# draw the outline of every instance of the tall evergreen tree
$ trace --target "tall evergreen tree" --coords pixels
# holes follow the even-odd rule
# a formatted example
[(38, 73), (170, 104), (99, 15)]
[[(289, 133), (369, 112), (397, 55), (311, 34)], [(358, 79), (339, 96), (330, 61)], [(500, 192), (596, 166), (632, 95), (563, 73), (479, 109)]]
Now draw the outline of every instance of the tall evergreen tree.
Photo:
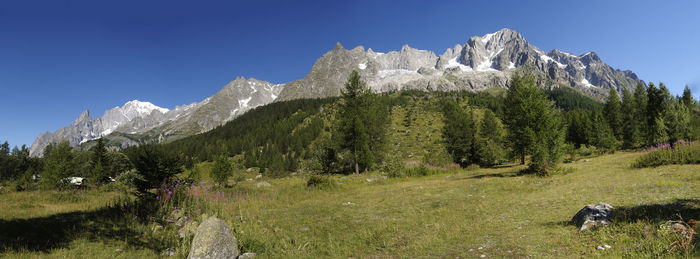
[(604, 107), (604, 112), (605, 118), (616, 139), (621, 140), (623, 133), (621, 107), (621, 103), (619, 98), (615, 89), (611, 88), (609, 91), (609, 97)]
[(125, 150), (125, 152), (134, 166), (134, 167), (143, 178), (135, 183), (139, 191), (144, 192), (150, 188), (158, 187), (166, 179), (182, 172), (182, 162), (177, 155), (170, 150), (167, 150), (163, 145), (157, 144), (147, 144), (136, 147), (131, 147)]
[(664, 119), (665, 113), (668, 109), (670, 98), (670, 94), (664, 84), (660, 82), (660, 87), (656, 88), (654, 84), (651, 82), (647, 92), (646, 120), (647, 118), (647, 145), (654, 145), (668, 141), (667, 128)]
[(532, 154), (530, 169), (541, 175), (546, 175), (549, 169), (555, 165), (561, 156), (564, 137), (564, 132), (559, 114), (554, 108), (552, 102), (548, 100), (541, 89), (537, 88), (534, 77), (514, 75), (511, 80), (511, 84), (505, 100), (506, 114), (506, 124), (509, 131), (509, 142), (515, 153), (520, 155), (523, 165), (526, 154)]
[(688, 107), (689, 107), (693, 106), (694, 102), (690, 88), (686, 85), (683, 92), (681, 99), (681, 103)]
[(691, 136), (691, 112), (689, 106), (686, 106), (682, 99), (679, 101), (671, 100), (671, 105), (670, 103), (669, 109), (665, 114), (664, 120), (666, 125), (667, 134), (669, 143), (673, 144), (680, 140), (690, 140)]
[(56, 187), (63, 186), (65, 178), (79, 175), (74, 175), (76, 164), (75, 166), (74, 157), (72, 149), (67, 141), (63, 141), (44, 150), (49, 150), (44, 160), (44, 170), (42, 174), (42, 180), (47, 187)]
[(479, 129), (479, 136), (478, 140), (479, 144), (479, 152), (480, 164), (487, 165), (493, 165), (500, 161), (504, 157), (503, 136), (503, 128), (499, 120), (490, 109), (485, 109), (484, 114)]
[(360, 170), (366, 170), (374, 164), (379, 159), (381, 151), (382, 145), (386, 140), (385, 134), (388, 114), (385, 106), (382, 106), (377, 98), (367, 89), (365, 84), (357, 71), (353, 71), (349, 77), (342, 92), (340, 108), (339, 107), (338, 131), (340, 142), (340, 148), (346, 149), (350, 151), (355, 174), (359, 175)]
[(232, 175), (233, 171), (232, 165), (224, 155), (219, 155), (215, 160), (213, 166), (211, 170), (211, 175), (214, 181), (219, 184), (225, 184), (228, 177)]
[(110, 170), (109, 161), (107, 157), (107, 151), (103, 139), (99, 138), (96, 145), (93, 149), (90, 159), (90, 176), (95, 183), (103, 183), (107, 182), (110, 175)]
[(647, 93), (647, 89), (642, 83), (638, 83), (633, 94), (633, 103), (635, 108), (634, 113), (634, 119), (636, 126), (639, 131), (639, 138), (637, 141), (636, 145), (640, 146), (646, 143), (646, 137), (648, 134), (647, 104), (648, 100)]
[(608, 152), (615, 151), (618, 145), (616, 139), (612, 130), (608, 124), (603, 113), (599, 110), (593, 111), (592, 120), (592, 134), (591, 144), (604, 150)]
[(447, 152), (452, 156), (454, 162), (463, 167), (477, 161), (473, 160), (473, 156), (475, 144), (474, 136), (476, 131), (471, 113), (466, 113), (454, 100), (446, 100), (443, 105), (444, 122), (445, 124), (442, 132)]
[(636, 115), (635, 117), (636, 110), (634, 98), (628, 89), (625, 89), (623, 93), (621, 112), (622, 114), (623, 143), (622, 146), (625, 149), (629, 149), (634, 148), (639, 146), (641, 142), (641, 137), (639, 125), (638, 121), (636, 121)]
[(590, 117), (590, 111), (581, 109), (576, 109), (566, 113), (568, 127), (567, 130), (567, 140), (575, 145), (576, 149), (583, 145), (589, 145), (591, 141), (592, 129), (593, 131), (592, 121)]

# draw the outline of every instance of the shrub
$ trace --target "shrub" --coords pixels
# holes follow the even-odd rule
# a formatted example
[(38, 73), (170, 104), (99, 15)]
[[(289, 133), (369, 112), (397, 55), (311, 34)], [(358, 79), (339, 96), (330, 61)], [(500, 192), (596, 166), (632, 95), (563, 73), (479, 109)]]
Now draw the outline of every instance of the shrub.
[(429, 165), (441, 167), (443, 167), (451, 163), (452, 163), (451, 157), (450, 156), (447, 152), (445, 148), (438, 148), (437, 150), (429, 151), (423, 158), (423, 162)]
[(135, 169), (131, 169), (118, 175), (115, 179), (115, 183), (121, 184), (128, 187), (136, 187), (136, 183), (140, 181), (144, 181), (143, 176), (140, 175)]
[(327, 189), (331, 189), (335, 187), (336, 185), (334, 181), (329, 177), (328, 176), (316, 175), (312, 175), (307, 182), (307, 187), (310, 188)]
[(660, 144), (656, 146), (653, 146), (647, 149), (648, 153), (640, 157), (632, 163), (632, 167), (636, 168), (653, 167), (672, 164), (700, 164), (700, 145), (694, 145), (693, 142), (689, 142), (679, 141), (672, 146), (669, 144)]
[(432, 172), (424, 165), (420, 165), (419, 167), (413, 168), (407, 171), (407, 174), (410, 176), (426, 176), (432, 174)]
[(389, 156), (382, 162), (381, 169), (382, 171), (386, 173), (388, 177), (396, 178), (398, 177), (402, 177), (404, 176), (404, 172), (405, 170), (403, 161), (400, 157), (396, 156)]

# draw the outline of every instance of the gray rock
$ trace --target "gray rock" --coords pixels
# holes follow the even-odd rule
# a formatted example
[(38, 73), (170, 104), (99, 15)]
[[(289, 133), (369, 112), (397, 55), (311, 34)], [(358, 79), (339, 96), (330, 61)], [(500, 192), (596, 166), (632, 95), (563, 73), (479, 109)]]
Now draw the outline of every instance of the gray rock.
[(581, 231), (585, 231), (593, 228), (607, 226), (611, 223), (612, 220), (613, 206), (606, 203), (601, 202), (597, 204), (591, 204), (586, 206), (582, 209), (574, 216), (573, 215), (572, 221)]
[(272, 185), (269, 183), (265, 181), (260, 181), (262, 182), (258, 182), (256, 185), (256, 187), (261, 188), (267, 187), (271, 187)]
[(172, 256), (176, 255), (177, 252), (176, 251), (174, 248), (168, 248), (162, 252), (163, 255), (168, 256)]
[(240, 255), (239, 255), (237, 259), (251, 259), (255, 257), (256, 255), (256, 253), (248, 252)]
[(199, 224), (198, 222), (194, 220), (190, 220), (185, 222), (182, 227), (178, 232), (179, 237), (184, 238), (190, 235), (196, 234), (195, 233)]
[(215, 217), (209, 217), (198, 227), (192, 243), (188, 257), (189, 259), (220, 258), (232, 259), (237, 258), (239, 254), (238, 243), (236, 239), (223, 221)]

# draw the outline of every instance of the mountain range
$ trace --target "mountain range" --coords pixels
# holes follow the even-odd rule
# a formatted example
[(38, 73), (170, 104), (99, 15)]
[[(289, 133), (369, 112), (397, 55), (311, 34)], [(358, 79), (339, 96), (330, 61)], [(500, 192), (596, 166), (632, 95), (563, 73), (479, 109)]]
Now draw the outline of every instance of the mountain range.
[(555, 49), (547, 53), (528, 43), (521, 34), (509, 29), (503, 29), (494, 33), (472, 37), (464, 44), (458, 44), (438, 56), (432, 51), (415, 49), (405, 45), (398, 51), (383, 53), (359, 46), (349, 50), (337, 43), (333, 49), (319, 58), (304, 78), (284, 84), (274, 84), (256, 79), (239, 77), (227, 84), (217, 93), (203, 101), (177, 107), (171, 110), (135, 100), (106, 111), (102, 117), (92, 118), (88, 110), (84, 111), (72, 124), (52, 133), (48, 132), (39, 135), (30, 148), (31, 156), (40, 156), (47, 145), (67, 139), (73, 148), (89, 140), (104, 137), (114, 145), (125, 147), (147, 142), (160, 142), (208, 131), (253, 108), (273, 102), (304, 98), (317, 98), (338, 96), (351, 71), (357, 70), (373, 92), (383, 92), (403, 90), (442, 91), (478, 91), (493, 87), (508, 87), (512, 73), (529, 73), (535, 76), (543, 87), (571, 86), (585, 93), (602, 98), (606, 97), (610, 88), (622, 93), (624, 89), (633, 90), (638, 83), (645, 84), (632, 71), (615, 69), (606, 64), (593, 52), (576, 55)]

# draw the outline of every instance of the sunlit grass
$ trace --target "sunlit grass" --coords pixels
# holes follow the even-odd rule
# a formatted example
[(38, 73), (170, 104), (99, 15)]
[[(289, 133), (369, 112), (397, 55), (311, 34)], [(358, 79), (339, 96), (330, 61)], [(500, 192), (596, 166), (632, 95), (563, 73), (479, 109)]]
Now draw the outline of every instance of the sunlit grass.
[[(700, 165), (675, 165), (631, 170), (630, 164), (642, 153), (620, 152), (561, 165), (566, 173), (544, 178), (518, 174), (524, 165), (491, 169), (452, 169), (423, 177), (393, 178), (383, 179), (377, 172), (358, 176), (333, 176), (331, 180), (336, 182), (332, 189), (307, 187), (308, 175), (297, 175), (279, 179), (256, 179), (242, 182), (231, 188), (212, 186), (211, 192), (225, 192), (226, 202), (201, 200), (207, 204), (201, 214), (220, 216), (231, 228), (244, 252), (256, 252), (262, 258), (295, 257), (311, 258), (326, 257), (473, 257), (483, 255), (490, 257), (648, 257), (669, 256), (690, 257), (698, 255), (697, 241), (691, 250), (668, 252), (668, 246), (676, 237), (660, 228), (665, 221), (678, 219), (674, 214), (678, 211), (685, 220), (700, 218)], [(135, 246), (117, 239), (94, 240), (94, 235), (74, 238), (67, 246), (42, 252), (26, 251), (8, 251), (6, 257), (102, 257), (156, 257), (160, 254), (155, 247)], [(49, 202), (52, 192), (10, 193), (0, 194), (3, 220), (39, 217), (93, 206), (97, 208), (114, 194), (84, 193), (101, 198), (79, 199), (76, 206), (71, 202), (56, 205), (59, 209), (47, 207), (23, 207), (21, 200), (32, 197)], [(582, 233), (567, 221), (586, 204), (605, 202), (613, 205), (620, 214), (611, 227)], [(123, 224), (134, 232), (150, 232), (149, 226)], [(203, 215), (187, 209), (189, 216), (200, 221)], [(258, 187), (257, 183), (263, 180), (272, 183), (272, 187)], [(595, 248), (606, 244), (613, 248), (605, 250)], [(172, 244), (179, 248), (188, 244)]]

